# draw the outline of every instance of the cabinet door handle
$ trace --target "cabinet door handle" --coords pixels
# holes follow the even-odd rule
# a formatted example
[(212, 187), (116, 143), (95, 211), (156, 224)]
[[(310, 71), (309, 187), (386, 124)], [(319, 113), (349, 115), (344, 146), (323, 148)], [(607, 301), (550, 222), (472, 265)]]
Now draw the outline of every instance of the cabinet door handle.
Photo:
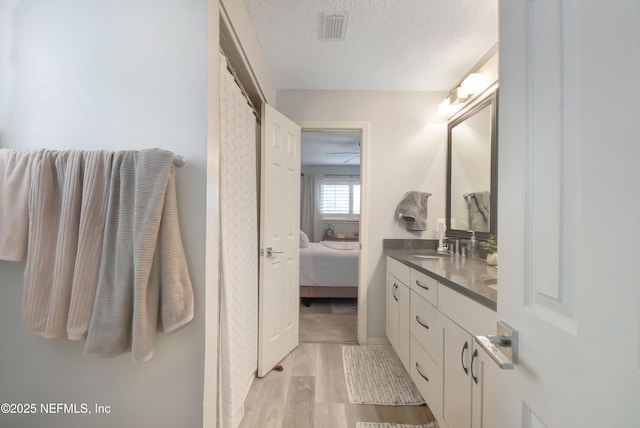
[(428, 330), (429, 330), (429, 326), (423, 322), (421, 320), (417, 314), (416, 316), (416, 322)]
[(417, 280), (415, 281), (416, 285), (417, 285), (422, 288), (428, 291), (429, 289), (429, 287), (428, 286), (421, 283), (419, 282), (421, 281)]
[(468, 367), (465, 367), (464, 363), (464, 359), (465, 351), (468, 349), (469, 345), (469, 344), (466, 340), (462, 349), (461, 356), (461, 364), (464, 371), (467, 376), (469, 372)]
[(423, 373), (417, 361), (415, 364), (415, 366), (417, 371), (419, 375), (423, 378), (428, 382), (429, 382), (429, 380), (427, 376)]
[(395, 300), (398, 301), (398, 299), (396, 293), (398, 286), (395, 282), (394, 284), (392, 293)]
[(471, 365), (470, 363), (471, 376), (476, 385), (478, 385), (478, 378), (474, 373), (473, 366), (474, 368), (474, 361), (478, 356), (478, 351), (479, 350), (475, 349), (472, 356)]

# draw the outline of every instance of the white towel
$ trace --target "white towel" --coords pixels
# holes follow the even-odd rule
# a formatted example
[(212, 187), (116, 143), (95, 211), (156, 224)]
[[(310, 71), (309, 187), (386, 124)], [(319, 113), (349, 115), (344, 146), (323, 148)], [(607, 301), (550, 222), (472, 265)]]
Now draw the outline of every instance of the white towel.
[(27, 247), (28, 217), (28, 200), (31, 179), (30, 175), (32, 152), (21, 152), (8, 149), (0, 149), (0, 260), (13, 261), (20, 261), (24, 258)]
[(407, 230), (416, 231), (422, 231), (426, 230), (427, 218), (427, 203), (430, 193), (415, 191), (408, 191), (402, 198), (396, 210), (396, 215), (404, 220)]
[(101, 256), (101, 243), (106, 211), (107, 194), (112, 153), (108, 152), (61, 151), (41, 150), (35, 154), (32, 164), (31, 190), (29, 200), (29, 228), (28, 251), (24, 277), (23, 308), (23, 321), (26, 328), (30, 331), (48, 338), (68, 338), (77, 340), (85, 338), (93, 304)]
[(181, 239), (178, 221), (172, 153), (157, 149), (152, 150), (120, 152), (114, 155), (110, 194), (98, 287), (84, 354), (105, 357), (117, 356), (131, 349), (133, 361), (148, 361), (153, 355), (156, 330), (159, 325), (166, 332), (172, 331), (189, 322), (193, 317), (193, 292)]

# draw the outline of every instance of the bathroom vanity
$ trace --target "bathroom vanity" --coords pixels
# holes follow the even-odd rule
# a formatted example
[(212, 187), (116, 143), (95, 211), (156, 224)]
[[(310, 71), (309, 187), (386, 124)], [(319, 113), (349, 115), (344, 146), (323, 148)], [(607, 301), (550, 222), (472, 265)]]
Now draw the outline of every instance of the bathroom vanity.
[(456, 256), (438, 254), (434, 248), (415, 248), (410, 244), (398, 249), (398, 243), (385, 242), (386, 265), (387, 309), (387, 336), (441, 427), (458, 428), (487, 428), (496, 426), (496, 387), (497, 367), (475, 341), (473, 336), (486, 334), (496, 330), (497, 268), (487, 265), (483, 259), (468, 259)]

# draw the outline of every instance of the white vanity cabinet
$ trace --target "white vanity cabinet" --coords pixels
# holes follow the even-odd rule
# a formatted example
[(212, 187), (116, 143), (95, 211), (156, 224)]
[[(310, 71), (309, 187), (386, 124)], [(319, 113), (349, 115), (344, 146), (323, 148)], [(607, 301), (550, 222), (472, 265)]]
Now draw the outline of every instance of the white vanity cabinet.
[(410, 326), (409, 322), (410, 308), (410, 292), (407, 284), (410, 279), (410, 268), (394, 259), (388, 258), (387, 269), (386, 324), (387, 337), (391, 343), (407, 371), (409, 371), (410, 357)]
[(475, 361), (473, 355), (471, 366), (473, 370), (472, 375), (472, 422), (471, 426), (474, 428), (493, 428), (497, 426), (497, 388), (498, 368), (489, 355), (482, 349), (479, 346), (474, 349)]
[(414, 382), (442, 428), (494, 428), (496, 423), (496, 392), (497, 367), (486, 353), (475, 343), (474, 336), (496, 332), (496, 313), (489, 309), (419, 271), (401, 263), (387, 256), (387, 335)]
[(444, 315), (442, 319), (444, 350), (443, 375), (444, 384), (443, 393), (443, 416), (449, 428), (467, 428), (471, 426), (471, 387), (470, 364), (473, 342), (472, 336)]
[(495, 365), (474, 340), (474, 335), (483, 335), (496, 330), (496, 313), (485, 307), (446, 287), (439, 287), (439, 307), (443, 338), (443, 419), (449, 428), (489, 428), (495, 426), (495, 385), (497, 374)]
[[(436, 306), (415, 291), (415, 281), (412, 280), (410, 321), (411, 341), (410, 349), (411, 357), (409, 374), (435, 417), (440, 421), (442, 413), (442, 380), (443, 376), (441, 363), (442, 359), (442, 333), (440, 321), (440, 314)], [(429, 287), (437, 290), (438, 285), (435, 281)], [(412, 270), (412, 274), (416, 271)]]
[(443, 315), (442, 320), (444, 342), (443, 387), (443, 418), (449, 428), (491, 428), (496, 426), (496, 396), (497, 366), (475, 341), (474, 337), (447, 317)]

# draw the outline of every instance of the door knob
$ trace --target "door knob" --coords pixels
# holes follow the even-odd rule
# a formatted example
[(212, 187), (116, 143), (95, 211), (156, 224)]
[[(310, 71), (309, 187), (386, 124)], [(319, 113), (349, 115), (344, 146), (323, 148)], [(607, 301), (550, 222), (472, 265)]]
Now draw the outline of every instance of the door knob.
[(475, 340), (487, 353), (499, 368), (506, 370), (512, 370), (517, 363), (518, 345), (518, 332), (512, 327), (500, 320), (497, 324), (497, 335), (475, 336)]
[(266, 255), (266, 257), (273, 257), (273, 254), (281, 254), (285, 252), (281, 251), (273, 251), (273, 248), (271, 247), (266, 247), (263, 251), (261, 248), (260, 253), (260, 255)]

